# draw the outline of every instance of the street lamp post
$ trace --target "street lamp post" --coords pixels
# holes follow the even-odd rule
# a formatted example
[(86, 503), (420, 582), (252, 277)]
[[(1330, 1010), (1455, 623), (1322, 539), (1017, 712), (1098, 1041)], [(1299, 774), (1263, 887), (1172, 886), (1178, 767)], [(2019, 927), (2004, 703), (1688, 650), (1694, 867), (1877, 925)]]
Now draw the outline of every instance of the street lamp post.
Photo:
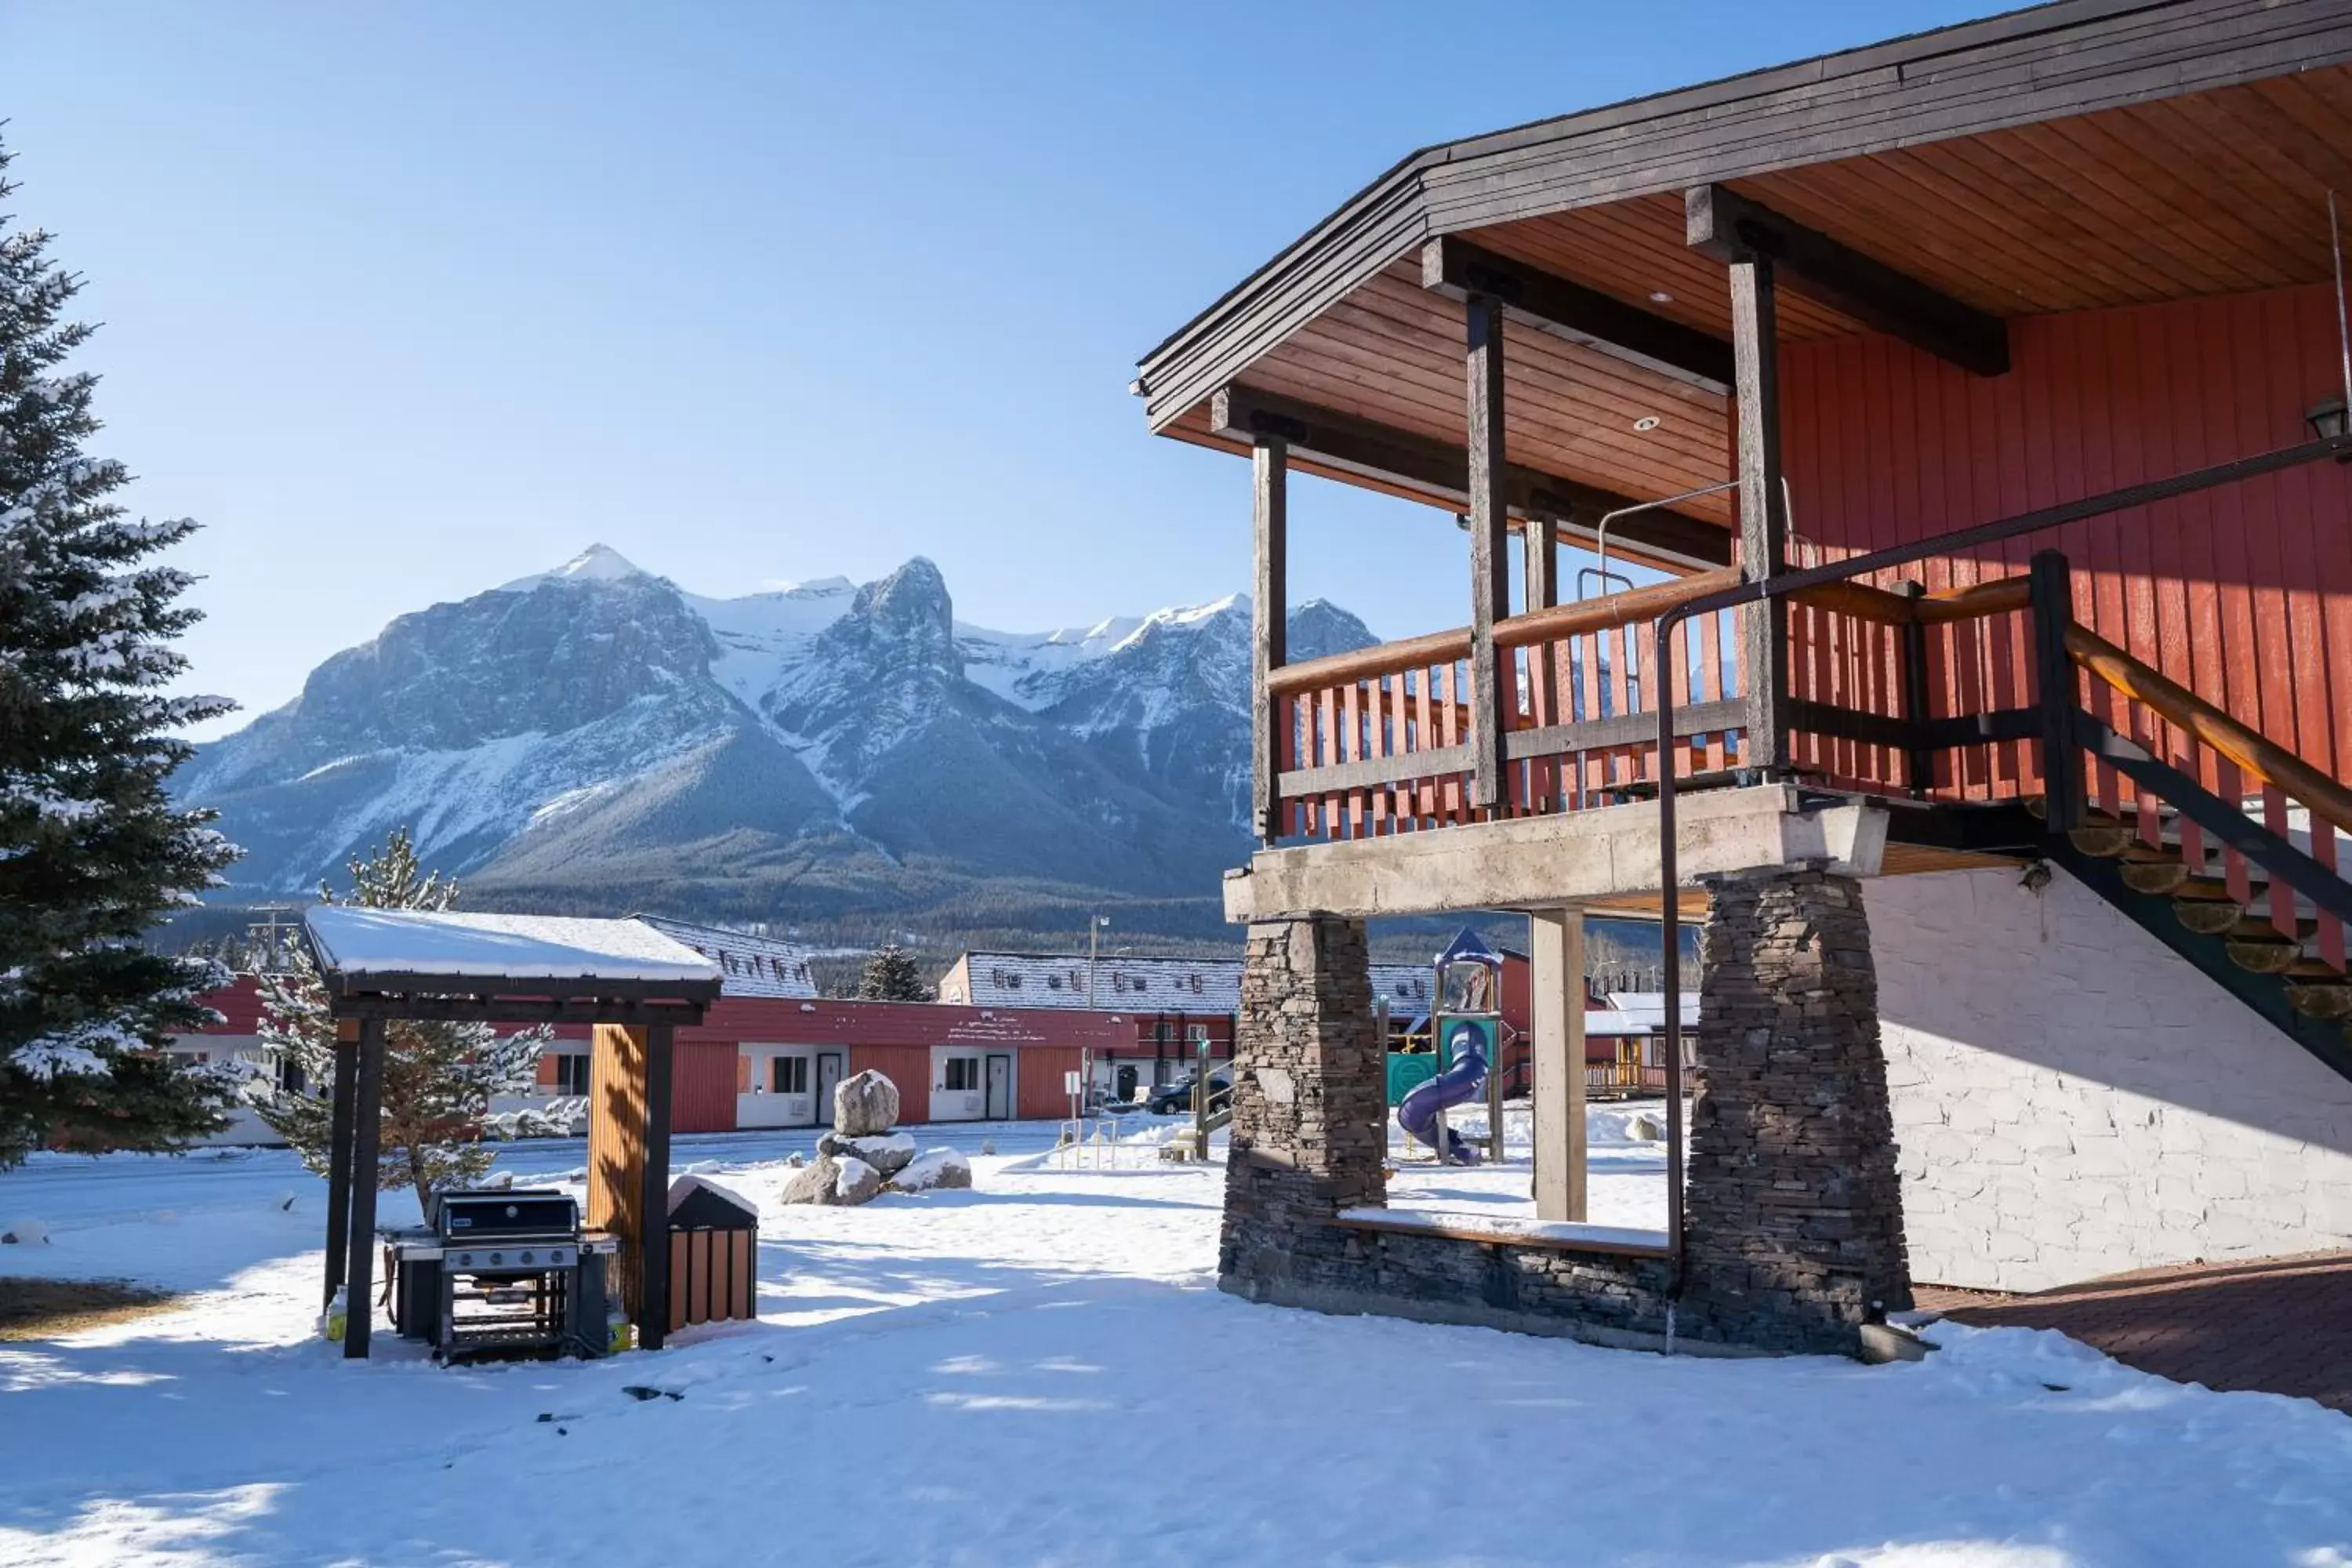
[(1092, 1011), (1097, 1007), (1097, 982), (1100, 931), (1109, 926), (1109, 917), (1097, 913), (1090, 918), (1089, 935), (1088, 1007)]

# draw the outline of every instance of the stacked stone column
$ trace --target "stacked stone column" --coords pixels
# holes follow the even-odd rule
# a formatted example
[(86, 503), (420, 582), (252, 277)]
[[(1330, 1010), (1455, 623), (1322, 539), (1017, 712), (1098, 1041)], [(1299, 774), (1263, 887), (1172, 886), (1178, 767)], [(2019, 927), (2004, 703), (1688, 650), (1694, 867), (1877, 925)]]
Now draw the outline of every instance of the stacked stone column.
[(1857, 881), (1811, 867), (1715, 879), (1704, 945), (1696, 1079), (1687, 1161), (1684, 1310), (1713, 1337), (1767, 1349), (1855, 1353), (1862, 1326), (1910, 1305), (1896, 1158), (1878, 1026), (1876, 984), (1867, 921)]
[(1328, 1221), (1341, 1209), (1384, 1201), (1385, 1065), (1375, 1036), (1364, 928), (1359, 921), (1316, 915), (1250, 927), (1235, 1036), (1231, 1143), (1220, 1260), (1221, 1286), (1253, 1299), (1280, 1300), (1360, 1280), (1361, 1250)]

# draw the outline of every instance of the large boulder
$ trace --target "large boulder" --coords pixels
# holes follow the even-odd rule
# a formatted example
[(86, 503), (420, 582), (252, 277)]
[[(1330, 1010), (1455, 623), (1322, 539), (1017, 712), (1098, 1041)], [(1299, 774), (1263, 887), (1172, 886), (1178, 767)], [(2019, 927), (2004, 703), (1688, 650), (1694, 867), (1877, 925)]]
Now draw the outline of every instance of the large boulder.
[(868, 1068), (840, 1081), (835, 1087), (833, 1117), (834, 1131), (848, 1138), (887, 1134), (895, 1123), (900, 1109), (900, 1096), (894, 1083), (880, 1072)]
[(972, 1184), (971, 1166), (966, 1157), (953, 1148), (943, 1147), (926, 1152), (907, 1164), (891, 1182), (892, 1188), (901, 1192), (918, 1192), (950, 1189), (969, 1189)]
[(829, 1131), (820, 1136), (816, 1146), (819, 1153), (837, 1158), (857, 1158), (873, 1166), (887, 1180), (894, 1176), (917, 1156), (918, 1147), (914, 1138), (904, 1131), (877, 1136), (854, 1137)]
[(785, 1204), (831, 1204), (836, 1201), (834, 1194), (839, 1173), (837, 1163), (828, 1157), (821, 1156), (793, 1172), (780, 1192), (779, 1202)]
[(852, 1156), (844, 1156), (835, 1161), (837, 1171), (834, 1200), (836, 1204), (854, 1205), (870, 1201), (881, 1192), (884, 1184), (880, 1173), (868, 1163)]

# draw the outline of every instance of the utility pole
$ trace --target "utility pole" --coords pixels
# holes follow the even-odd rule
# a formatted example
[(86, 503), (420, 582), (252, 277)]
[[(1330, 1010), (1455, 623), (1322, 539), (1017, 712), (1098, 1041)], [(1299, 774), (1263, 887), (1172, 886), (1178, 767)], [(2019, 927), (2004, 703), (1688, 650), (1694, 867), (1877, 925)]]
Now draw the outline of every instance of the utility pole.
[(1097, 912), (1090, 919), (1089, 934), (1088, 1008), (1094, 1011), (1097, 1005), (1097, 981), (1100, 931), (1109, 926), (1109, 917)]

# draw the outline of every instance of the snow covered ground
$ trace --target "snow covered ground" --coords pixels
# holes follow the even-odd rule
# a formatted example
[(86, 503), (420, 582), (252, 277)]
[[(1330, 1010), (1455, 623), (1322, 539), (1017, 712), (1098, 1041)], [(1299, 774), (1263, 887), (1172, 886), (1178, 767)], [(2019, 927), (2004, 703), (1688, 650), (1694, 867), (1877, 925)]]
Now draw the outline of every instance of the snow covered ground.
[[(978, 1188), (840, 1209), (777, 1208), (782, 1134), (679, 1140), (677, 1158), (762, 1201), (761, 1321), (688, 1332), (663, 1352), (596, 1363), (444, 1370), (383, 1347), (375, 1363), (350, 1366), (312, 1338), (321, 1187), (281, 1152), (182, 1159), (40, 1160), (0, 1179), (0, 1223), (37, 1216), (55, 1241), (0, 1252), (5, 1271), (140, 1277), (202, 1292), (183, 1311), (51, 1342), (0, 1344), (0, 1563), (1047, 1564), (1719, 1563), (1826, 1565), (2352, 1564), (2352, 1421), (2302, 1401), (2185, 1388), (2124, 1369), (2054, 1334), (1938, 1328), (1944, 1349), (1921, 1365), (1671, 1359), (1473, 1330), (1322, 1317), (1239, 1303), (1212, 1288), (1222, 1170), (1130, 1158), (1113, 1170), (1061, 1169), (1046, 1129), (957, 1129), (947, 1139), (1000, 1152), (974, 1161)], [(1597, 1125), (1596, 1218), (1605, 1182), (1636, 1224), (1647, 1151), (1622, 1152)], [(502, 1163), (530, 1178), (576, 1172), (578, 1142), (510, 1150)], [(1476, 1178), (1423, 1170), (1477, 1203)], [(626, 1384), (678, 1394), (640, 1402)]]

